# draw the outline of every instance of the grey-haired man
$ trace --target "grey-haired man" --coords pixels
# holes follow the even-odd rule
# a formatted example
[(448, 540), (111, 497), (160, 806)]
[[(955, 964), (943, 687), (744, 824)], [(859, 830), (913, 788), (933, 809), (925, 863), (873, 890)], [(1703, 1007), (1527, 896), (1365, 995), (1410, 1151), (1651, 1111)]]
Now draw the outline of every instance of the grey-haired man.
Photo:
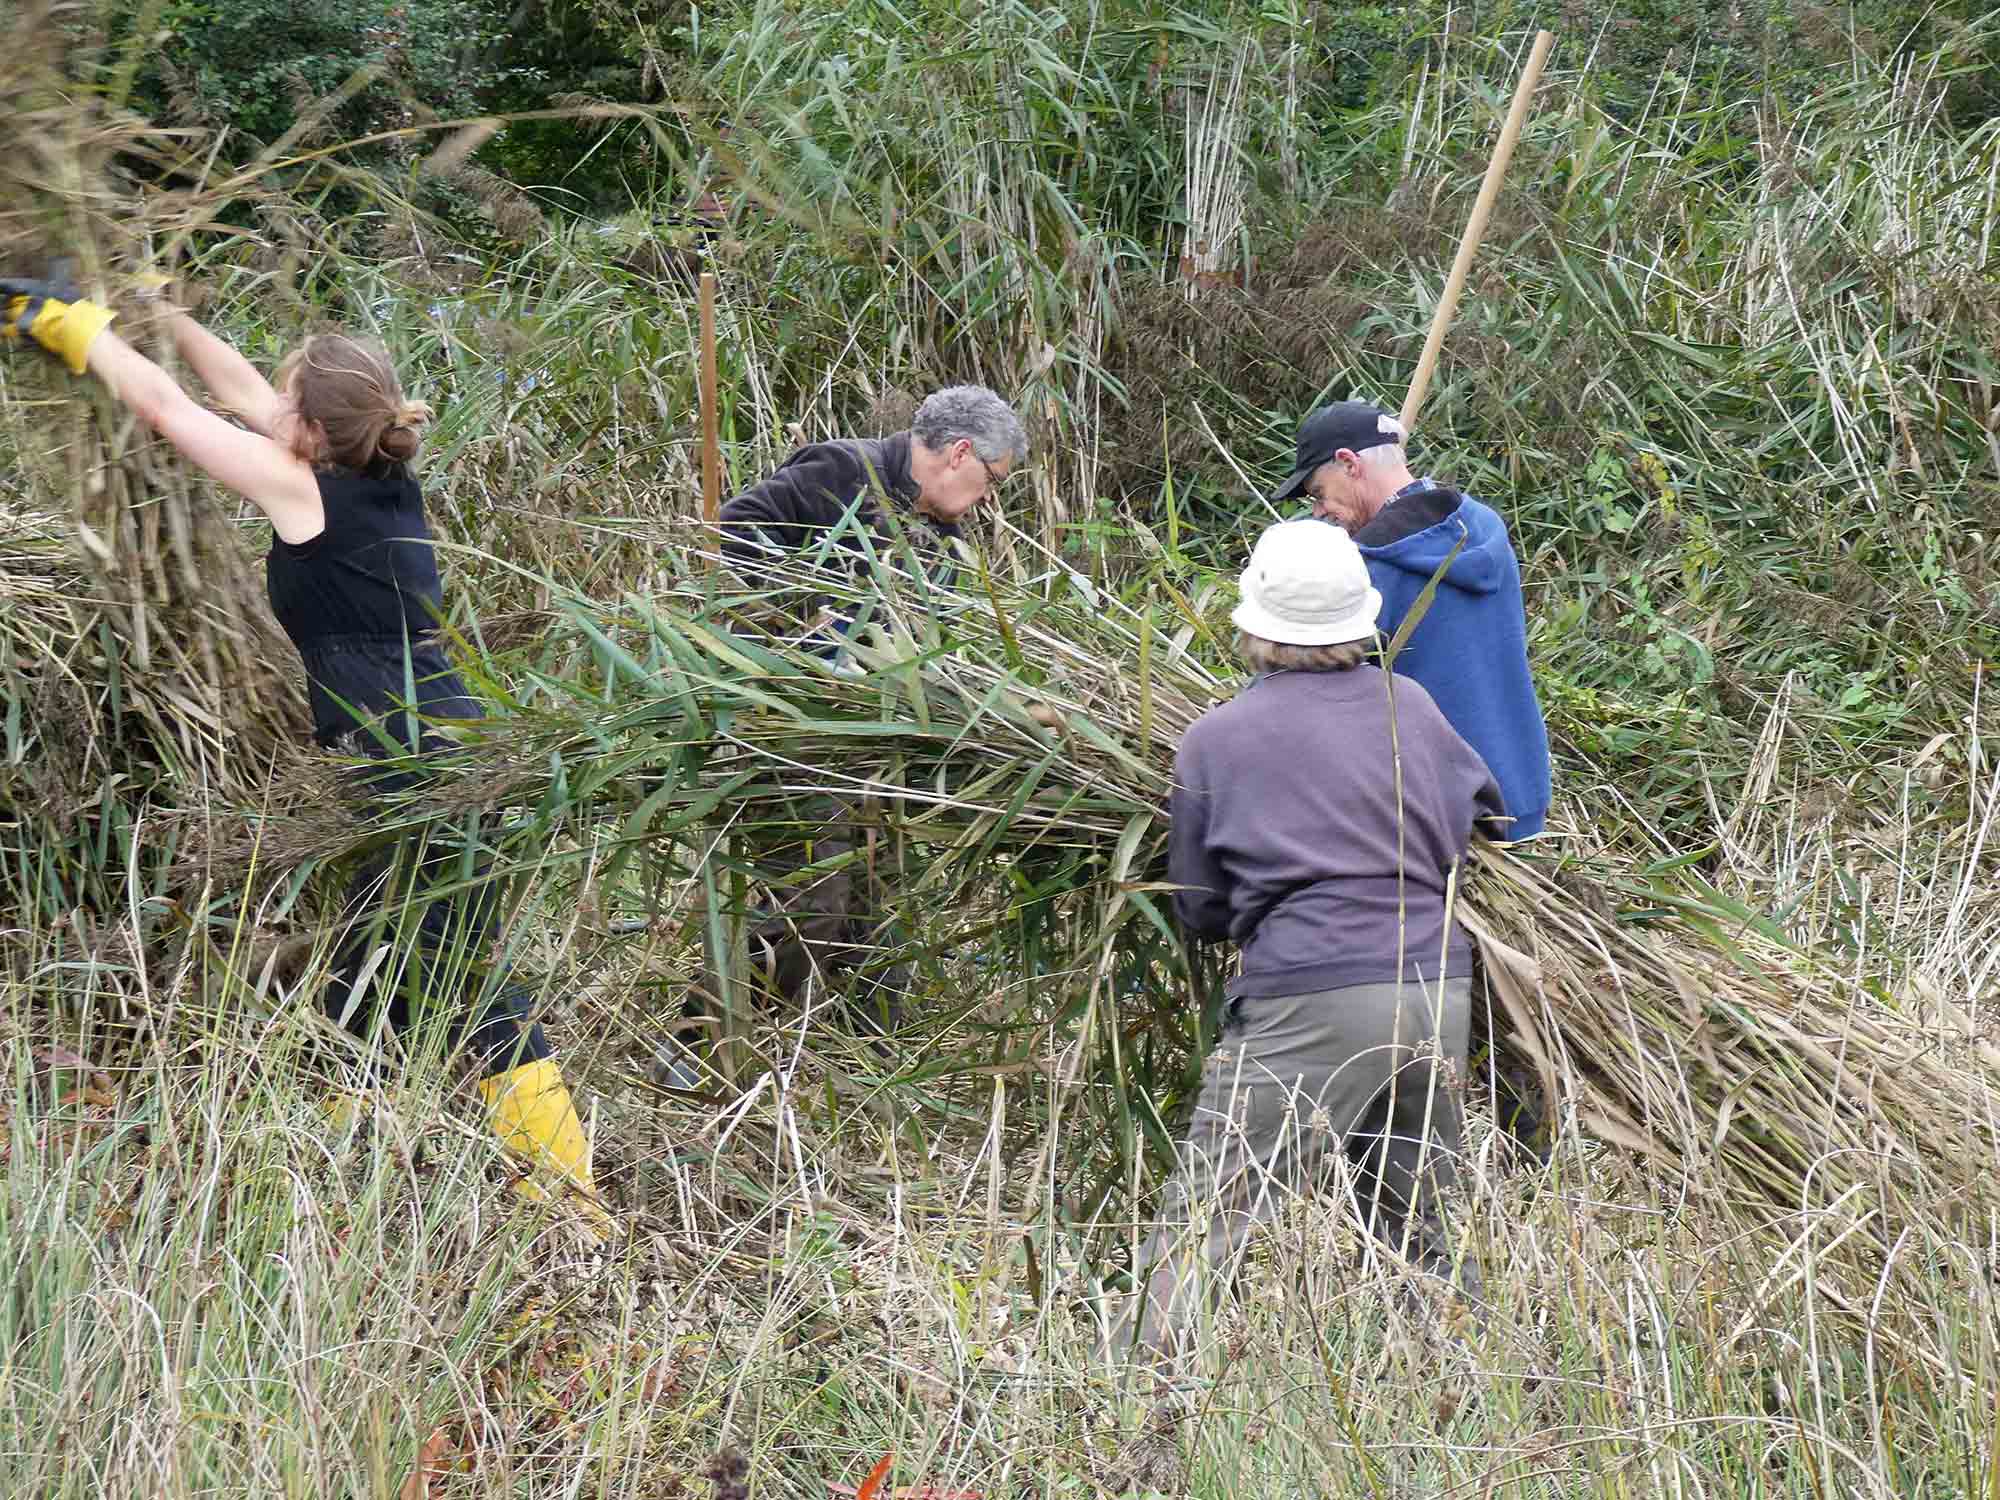
[[(920, 403), (909, 430), (878, 439), (841, 439), (801, 446), (765, 479), (727, 501), (719, 516), (724, 557), (748, 580), (775, 584), (774, 594), (806, 595), (808, 639), (821, 639), (836, 652), (851, 622), (855, 583), (866, 575), (866, 553), (899, 560), (883, 543), (900, 534), (931, 584), (949, 588), (956, 580), (962, 520), (1029, 456), (1023, 421), (1007, 402), (986, 387), (966, 385), (939, 390)], [(808, 865), (832, 867), (751, 916), (748, 946), (752, 988), (796, 1000), (811, 973), (854, 977), (850, 992), (859, 1018), (885, 1030), (897, 1024), (909, 976), (900, 966), (874, 973), (869, 964), (879, 950), (879, 900), (865, 838), (850, 801), (833, 795), (797, 798), (789, 824), (762, 829), (758, 864), (773, 879), (795, 874)], [(800, 561), (813, 573), (844, 575), (823, 595), (798, 578)], [(694, 1008), (707, 1007), (720, 990), (712, 959)], [(671, 1082), (681, 1082), (686, 1070), (668, 1053), (660, 1071)]]
[(955, 386), (935, 392), (918, 407), (909, 430), (879, 439), (840, 439), (801, 446), (764, 480), (730, 499), (720, 513), (723, 554), (747, 574), (804, 551), (832, 535), (849, 563), (861, 549), (861, 538), (851, 523), (858, 521), (879, 539), (898, 523), (916, 548), (933, 583), (951, 582), (962, 520), (1028, 457), (1028, 443), (1022, 420), (1002, 398), (983, 386)]

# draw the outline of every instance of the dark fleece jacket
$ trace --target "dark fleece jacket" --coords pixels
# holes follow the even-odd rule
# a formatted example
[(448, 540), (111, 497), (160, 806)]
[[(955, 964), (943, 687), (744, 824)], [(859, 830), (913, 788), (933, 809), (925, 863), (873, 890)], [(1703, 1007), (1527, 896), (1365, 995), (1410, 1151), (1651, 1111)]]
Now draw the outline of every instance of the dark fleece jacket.
[(851, 439), (812, 444), (797, 449), (764, 480), (727, 501), (720, 513), (722, 551), (731, 561), (754, 571), (758, 562), (778, 554), (800, 554), (831, 538), (849, 563), (862, 549), (860, 537), (851, 530), (836, 535), (836, 529), (849, 514), (878, 538), (889, 531), (884, 502), (904, 525), (915, 546), (938, 564), (925, 569), (933, 582), (948, 585), (953, 541), (961, 534), (958, 525), (918, 516), (913, 506), (919, 492), (910, 471), (911, 433), (905, 432), (881, 439)]
[(1465, 857), (1476, 822), (1502, 814), (1500, 793), (1485, 765), (1449, 724), (1422, 686), (1398, 675), (1391, 710), (1390, 677), (1374, 666), (1338, 672), (1277, 672), (1260, 677), (1237, 698), (1206, 713), (1189, 729), (1179, 749), (1171, 801), (1170, 874), (1179, 918), (1202, 937), (1234, 939), (1242, 948), (1242, 975), (1229, 986), (1231, 996), (1287, 995), (1404, 979), (1421, 983), (1468, 973), (1469, 949), (1463, 930), (1446, 922), (1447, 874)]

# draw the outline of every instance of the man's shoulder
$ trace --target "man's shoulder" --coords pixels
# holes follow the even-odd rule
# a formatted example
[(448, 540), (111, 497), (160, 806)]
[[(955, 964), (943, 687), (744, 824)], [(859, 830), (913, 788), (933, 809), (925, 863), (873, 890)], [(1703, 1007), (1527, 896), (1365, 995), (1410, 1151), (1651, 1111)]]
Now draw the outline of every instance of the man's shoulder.
[(772, 472), (796, 479), (822, 474), (833, 476), (864, 473), (865, 465), (860, 445), (868, 440), (836, 438), (803, 445), (793, 450)]
[(751, 517), (828, 524), (870, 487), (869, 455), (856, 449), (855, 440), (837, 439), (803, 445), (794, 450), (763, 478), (731, 498), (723, 507), (723, 520), (736, 521)]
[(835, 438), (799, 447), (773, 473), (783, 475), (789, 480), (823, 490), (845, 501), (864, 489), (879, 488), (892, 492), (898, 491), (907, 468), (907, 452), (900, 452), (896, 438)]
[(1471, 492), (1460, 492), (1461, 511), (1469, 523), (1486, 525), (1504, 534), (1507, 530), (1507, 523), (1497, 508)]
[(1446, 580), (1456, 592), (1477, 596), (1519, 592), (1519, 565), (1505, 520), (1491, 506), (1468, 492), (1441, 487), (1427, 497), (1430, 508), (1393, 516), (1401, 504), (1388, 507), (1355, 537), (1374, 582), (1387, 598), (1400, 599), (1422, 585), (1440, 566), (1448, 565)]
[(1426, 479), (1398, 494), (1353, 535), (1357, 546), (1364, 549), (1389, 547), (1440, 524), (1452, 517), (1470, 497), (1450, 486), (1435, 480)]

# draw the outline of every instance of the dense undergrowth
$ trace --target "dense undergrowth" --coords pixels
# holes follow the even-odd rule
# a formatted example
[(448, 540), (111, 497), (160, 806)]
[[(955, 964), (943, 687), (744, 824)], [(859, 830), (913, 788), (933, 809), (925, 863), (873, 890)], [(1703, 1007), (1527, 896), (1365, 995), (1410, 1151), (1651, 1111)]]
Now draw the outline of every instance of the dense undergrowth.
[[(340, 812), (338, 772), (287, 742), (283, 660), (256, 608), (257, 525), (28, 360), (0, 364), (0, 625), (7, 1153), (0, 1451), (9, 1493), (407, 1495), (422, 1446), (437, 1495), (704, 1495), (710, 1455), (740, 1447), (756, 1494), (817, 1495), (896, 1450), (895, 1482), (994, 1494), (1986, 1495), (2000, 1466), (1988, 1095), (1996, 982), (1993, 713), (2000, 126), (1973, 107), (1985, 34), (1795, 50), (1656, 75), (1566, 30), (1421, 425), (1419, 461), (1489, 497), (1515, 524), (1561, 794), (1535, 902), (1474, 894), (1619, 1019), (1568, 1012), (1560, 1138), (1545, 1168), (1480, 1122), (1464, 1222), (1496, 1301), (1486, 1325), (1411, 1325), (1335, 1215), (1301, 1213), (1261, 1251), (1186, 1400), (1146, 1413), (1095, 1350), (1094, 1323), (1157, 1180), (1214, 970), (1156, 918), (1159, 750), (1230, 679), (1220, 621), (1298, 416), (1325, 396), (1401, 393), (1523, 45), (1499, 24), (1420, 28), (1365, 91), (1342, 93), (1318, 13), (1128, 15), (1000, 5), (963, 21), (858, 3), (814, 12), (749, 5), (632, 64), (702, 108), (608, 121), (603, 147), (648, 194), (602, 222), (535, 211), (523, 187), (469, 169), (491, 135), (411, 127), (400, 178), (300, 137), (230, 178), (133, 126), (113, 212), (7, 155), (6, 252), (89, 243), (107, 275), (166, 248), (209, 297), (203, 315), (265, 361), (325, 317), (377, 332), (442, 417), (425, 461), (461, 658), (500, 721), (484, 750), (400, 816), (499, 848), (519, 910), (508, 935), (588, 1093), (605, 1189), (635, 1235), (601, 1258), (519, 1208), (447, 1065), (419, 1050), (373, 1080), (315, 1017), (338, 867), (371, 837)], [(975, 377), (1019, 396), (1038, 458), (985, 527), (979, 592), (937, 601), (892, 591), (869, 680), (852, 691), (755, 642), (756, 600), (699, 561), (691, 269), (720, 277), (726, 462), (747, 480), (802, 436), (895, 426), (928, 386)], [(880, 858), (905, 874), (896, 935), (926, 976), (926, 1013), (886, 1056), (813, 1015), (732, 1018), (701, 1095), (662, 1093), (646, 1064), (699, 954), (701, 913), (741, 895), (775, 794), (864, 779), (884, 800)], [(1678, 984), (1687, 1054), (1626, 1055), (1620, 1027), (1666, 1035)], [(374, 1098), (364, 1124), (329, 1131), (321, 1100), (340, 1078)], [(1663, 1079), (1632, 1116), (1604, 1113), (1620, 1070)], [(1829, 1055), (1823, 1099), (1760, 1047)], [(412, 206), (443, 183), (456, 230)], [(705, 186), (727, 218), (685, 222)], [(1843, 1114), (1843, 1085), (1888, 1113)]]

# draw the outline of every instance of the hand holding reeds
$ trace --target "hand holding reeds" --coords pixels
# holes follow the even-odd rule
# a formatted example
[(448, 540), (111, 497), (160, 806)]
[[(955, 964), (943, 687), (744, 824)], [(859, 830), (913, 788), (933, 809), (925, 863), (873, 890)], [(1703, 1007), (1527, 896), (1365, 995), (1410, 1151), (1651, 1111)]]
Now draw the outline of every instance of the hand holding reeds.
[(43, 279), (0, 278), (0, 302), (4, 302), (4, 317), (0, 317), (0, 335), (10, 340), (30, 339), (65, 362), (72, 374), (84, 374), (89, 346), (114, 318), (109, 308), (83, 298), (72, 283), (59, 273)]

